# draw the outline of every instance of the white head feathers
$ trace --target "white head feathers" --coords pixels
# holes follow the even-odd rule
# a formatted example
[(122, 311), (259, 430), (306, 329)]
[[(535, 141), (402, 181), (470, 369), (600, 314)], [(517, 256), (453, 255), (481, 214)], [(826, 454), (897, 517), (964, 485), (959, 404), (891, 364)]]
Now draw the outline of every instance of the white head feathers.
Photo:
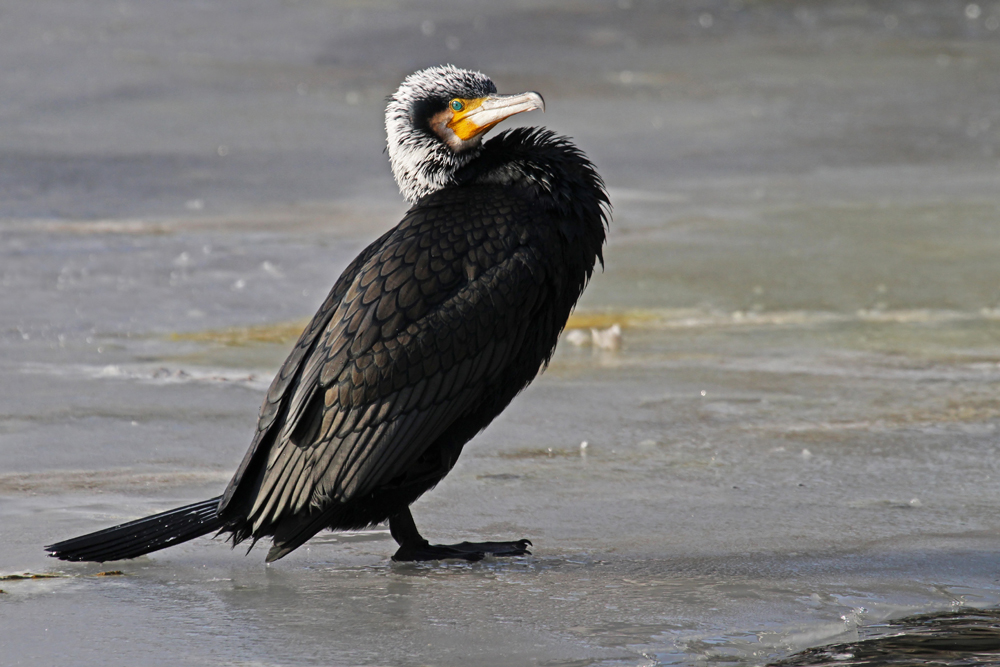
[(457, 98), (468, 99), (480, 98), (496, 93), (496, 87), (488, 77), (481, 73), (446, 65), (428, 68), (409, 75), (390, 99), (385, 118), (388, 154), (393, 174), (405, 199), (414, 203), (421, 197), (448, 185), (454, 173), (478, 155), (480, 149), (479, 138), (463, 144), (457, 151), (446, 144), (430, 127), (430, 119), (434, 114), (447, 108), (450, 100)]

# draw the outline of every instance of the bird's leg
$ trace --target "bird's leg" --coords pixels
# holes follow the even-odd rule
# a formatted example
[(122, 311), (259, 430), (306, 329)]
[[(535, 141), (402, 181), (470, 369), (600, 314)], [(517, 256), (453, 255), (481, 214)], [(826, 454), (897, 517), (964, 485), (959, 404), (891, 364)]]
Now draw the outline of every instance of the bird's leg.
[(509, 542), (488, 542), (474, 543), (466, 542), (450, 545), (432, 545), (420, 535), (412, 517), (411, 511), (407, 508), (389, 519), (390, 533), (400, 546), (392, 558), (395, 561), (419, 561), (449, 559), (461, 559), (469, 561), (479, 561), (487, 555), (500, 556), (510, 556), (531, 555), (527, 548), (532, 543), (526, 539)]

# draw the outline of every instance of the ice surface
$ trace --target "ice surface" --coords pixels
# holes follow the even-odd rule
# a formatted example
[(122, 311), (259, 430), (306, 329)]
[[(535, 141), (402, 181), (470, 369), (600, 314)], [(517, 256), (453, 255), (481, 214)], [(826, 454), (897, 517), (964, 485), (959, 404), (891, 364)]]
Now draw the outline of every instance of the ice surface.
[[(641, 2), (514, 3), (160, 2), (75, 1), (5, 5), (0, 17), (0, 575), (46, 573), (56, 578), (0, 580), (0, 665), (556, 665), (763, 664), (808, 647), (858, 640), (869, 626), (916, 613), (1000, 605), (996, 554), (1000, 549), (1000, 162), (1000, 8), (962, 2), (679, 3), (657, 8)], [(548, 371), (466, 450), (451, 476), (413, 506), (417, 524), (433, 541), (530, 537), (532, 557), (467, 564), (393, 565), (387, 530), (321, 535), (273, 566), (207, 537), (130, 562), (70, 565), (45, 558), (43, 544), (218, 494), (245, 451), (268, 380), (346, 262), (404, 211), (383, 156), (383, 100), (412, 69), (445, 61), (486, 70), (504, 92), (539, 90), (548, 112), (521, 120), (573, 135), (609, 183), (615, 210), (604, 273), (596, 275), (571, 326), (587, 331), (621, 326), (620, 350), (561, 345)]]

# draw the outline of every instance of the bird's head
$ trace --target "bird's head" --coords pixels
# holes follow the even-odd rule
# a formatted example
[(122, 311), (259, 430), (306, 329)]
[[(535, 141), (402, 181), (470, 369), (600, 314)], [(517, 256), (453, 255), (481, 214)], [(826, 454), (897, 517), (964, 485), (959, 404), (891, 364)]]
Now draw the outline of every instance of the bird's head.
[(387, 147), (392, 171), (405, 198), (412, 202), (449, 184), (455, 172), (478, 155), (483, 135), (502, 120), (517, 113), (544, 108), (544, 101), (538, 93), (530, 92), (517, 95), (497, 95), (494, 83), (481, 73), (445, 65), (422, 70), (408, 76), (390, 99), (386, 112)]

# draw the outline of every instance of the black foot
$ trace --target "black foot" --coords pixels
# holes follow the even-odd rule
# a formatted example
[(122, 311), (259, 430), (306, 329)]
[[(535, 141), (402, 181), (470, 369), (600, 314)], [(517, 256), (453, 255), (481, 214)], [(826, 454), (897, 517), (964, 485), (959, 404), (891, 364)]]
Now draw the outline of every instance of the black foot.
[(476, 543), (464, 542), (452, 545), (431, 545), (419, 534), (408, 508), (389, 518), (390, 533), (400, 546), (392, 558), (395, 561), (423, 561), (447, 559), (460, 559), (472, 562), (481, 560), (487, 555), (502, 557), (531, 555), (527, 548), (532, 543), (526, 539), (509, 542), (484, 542)]
[(476, 543), (466, 542), (450, 545), (432, 545), (426, 542), (402, 544), (391, 559), (395, 561), (423, 561), (447, 559), (460, 559), (472, 562), (481, 560), (486, 556), (504, 557), (530, 555), (527, 547), (532, 544), (528, 539), (522, 539), (517, 541), (505, 542), (482, 542)]

